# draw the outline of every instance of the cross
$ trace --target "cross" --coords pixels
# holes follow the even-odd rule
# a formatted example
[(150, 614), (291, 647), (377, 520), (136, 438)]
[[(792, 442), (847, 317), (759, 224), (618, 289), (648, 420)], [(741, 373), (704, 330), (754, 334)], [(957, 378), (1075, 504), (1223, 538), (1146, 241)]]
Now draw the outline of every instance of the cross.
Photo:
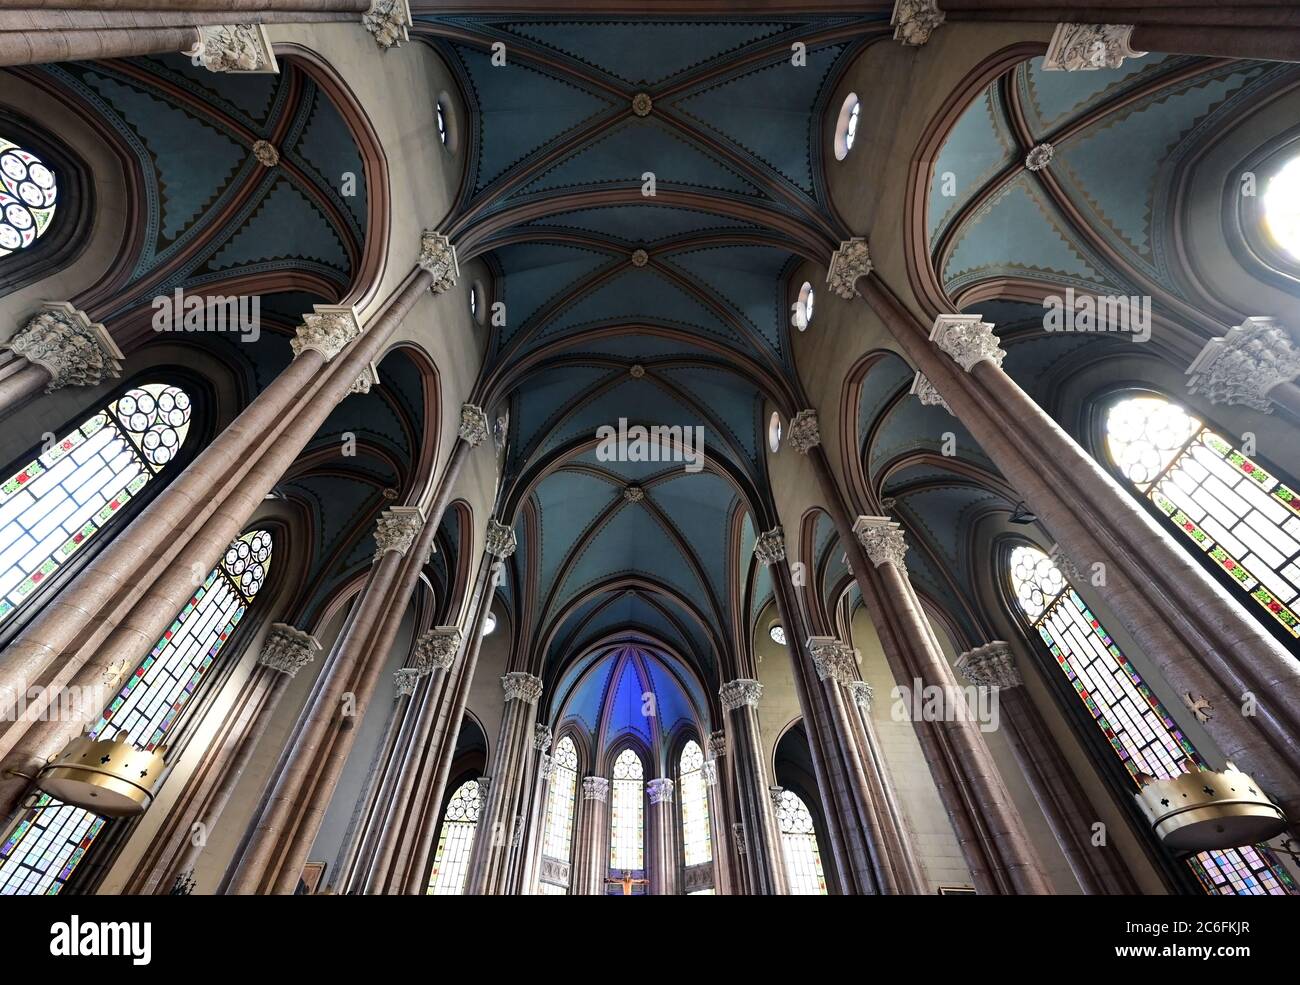
[(622, 877), (608, 878), (604, 881), (608, 884), (622, 885), (622, 895), (627, 896), (632, 895), (632, 889), (633, 885), (644, 885), (648, 884), (648, 879), (642, 878), (638, 879), (633, 877), (632, 870), (622, 870)]

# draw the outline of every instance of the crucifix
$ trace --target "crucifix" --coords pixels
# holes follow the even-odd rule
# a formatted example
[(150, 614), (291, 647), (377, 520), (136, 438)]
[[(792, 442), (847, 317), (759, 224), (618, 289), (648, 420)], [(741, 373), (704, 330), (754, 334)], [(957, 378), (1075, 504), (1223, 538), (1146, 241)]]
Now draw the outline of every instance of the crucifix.
[(606, 884), (622, 885), (622, 895), (627, 896), (632, 895), (632, 887), (635, 885), (648, 885), (648, 879), (644, 878), (633, 878), (632, 870), (622, 870), (621, 877), (606, 878)]

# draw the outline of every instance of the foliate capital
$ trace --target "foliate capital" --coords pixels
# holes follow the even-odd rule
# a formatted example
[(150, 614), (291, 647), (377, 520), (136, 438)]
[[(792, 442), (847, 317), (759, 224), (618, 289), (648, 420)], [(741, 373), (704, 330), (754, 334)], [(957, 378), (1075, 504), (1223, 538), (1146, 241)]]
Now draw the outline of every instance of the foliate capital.
[(859, 278), (869, 275), (873, 269), (866, 239), (862, 237), (854, 237), (842, 243), (839, 249), (833, 253), (828, 270), (827, 283), (832, 291), (843, 299), (850, 300), (856, 295), (856, 282)]
[(480, 776), (475, 781), (477, 785), (480, 803), (480, 812), (485, 811), (488, 801), (491, 789), (492, 779), (490, 776)]
[(372, 361), (352, 385), (349, 390), (349, 394), (368, 394), (373, 387), (379, 383), (379, 376), (377, 367)]
[(901, 573), (905, 571), (905, 555), (907, 547), (900, 524), (882, 516), (859, 516), (853, 525), (853, 532), (872, 563), (877, 567), (887, 563), (893, 564)]
[(468, 403), (462, 405), (460, 422), (458, 431), (459, 437), (472, 447), (477, 447), (487, 438), (490, 432), (490, 427), (487, 416), (483, 409), (476, 405)]
[(715, 760), (709, 759), (702, 764), (702, 774), (706, 785), (713, 786), (717, 784), (718, 778), (717, 764)]
[(931, 406), (940, 406), (951, 415), (952, 410), (930, 380), (922, 373), (918, 371), (915, 375), (910, 391), (911, 394), (916, 396), (922, 405)]
[(855, 703), (864, 714), (869, 714), (871, 709), (873, 690), (870, 684), (864, 681), (851, 681), (848, 686), (851, 696)]
[(258, 659), (258, 663), (274, 671), (293, 677), (303, 667), (311, 662), (315, 653), (323, 648), (314, 636), (283, 623), (275, 623), (271, 626)]
[(199, 41), (188, 54), (209, 71), (228, 73), (257, 73), (274, 74), (280, 72), (272, 47), (262, 24), (198, 26)]
[(584, 778), (582, 782), (583, 799), (587, 801), (607, 802), (609, 786), (609, 780), (603, 777), (590, 776)]
[(386, 552), (393, 551), (403, 556), (408, 552), (424, 525), (424, 518), (421, 510), (415, 507), (393, 507), (380, 514), (377, 520), (374, 537), (377, 547), (374, 560), (379, 560)]
[(945, 14), (938, 6), (936, 0), (896, 0), (890, 24), (895, 28), (894, 39), (910, 46), (920, 46), (925, 44), (934, 30), (945, 22)]
[(763, 691), (763, 685), (752, 679), (737, 679), (722, 685), (719, 692), (720, 699), (725, 710), (730, 711), (746, 706), (757, 707)]
[(717, 730), (710, 734), (707, 744), (709, 757), (715, 760), (726, 755), (727, 747), (725, 732), (721, 730)]
[(453, 625), (445, 625), (432, 628), (418, 638), (415, 649), (415, 665), (422, 674), (427, 674), (436, 669), (449, 670), (463, 642), (463, 637), (460, 627)]
[(530, 704), (535, 704), (542, 694), (542, 682), (540, 678), (525, 672), (508, 672), (500, 678), (503, 689), (505, 702), (520, 700)]
[(363, 332), (355, 308), (350, 306), (314, 304), (313, 312), (303, 316), (303, 324), (297, 328), (295, 336), (290, 343), (295, 356), (301, 355), (304, 351), (313, 350), (320, 352), (328, 362)]
[(804, 409), (796, 413), (789, 423), (787, 431), (787, 441), (800, 453), (806, 455), (814, 447), (820, 444), (820, 438), (817, 413), (815, 409)]
[(425, 230), (422, 235), (417, 265), (432, 275), (431, 293), (442, 294), (455, 285), (459, 277), (458, 262), (455, 247), (446, 236), (431, 230)]
[(1126, 58), (1143, 57), (1147, 52), (1134, 50), (1131, 45), (1131, 36), (1134, 30), (1134, 25), (1083, 23), (1060, 23), (1056, 27), (1043, 62), (1043, 69), (1051, 71), (1085, 71), (1120, 68)]
[(536, 723), (534, 729), (534, 734), (533, 743), (536, 750), (544, 754), (548, 751), (552, 744), (553, 738), (551, 727), (543, 723)]
[(768, 790), (770, 799), (774, 809), (779, 811), (781, 807), (783, 795), (786, 789), (778, 785), (769, 785)]
[(806, 642), (819, 680), (824, 681), (829, 679), (846, 684), (853, 680), (856, 666), (854, 651), (845, 644), (830, 636), (812, 636)]
[(394, 672), (394, 679), (397, 698), (411, 696), (421, 676), (418, 670), (412, 667), (400, 668)]
[(488, 553), (500, 559), (508, 558), (513, 554), (517, 546), (515, 533), (512, 527), (507, 526), (494, 519), (489, 519), (485, 540), (485, 548)]
[(371, 33), (378, 45), (385, 49), (399, 46), (409, 39), (409, 29), (413, 22), (407, 0), (371, 0), (370, 8), (362, 17), (363, 26)]
[(667, 778), (655, 778), (646, 782), (646, 790), (651, 804), (672, 803), (673, 799), (674, 784), (672, 780)]
[(1000, 367), (1006, 354), (999, 346), (992, 324), (981, 320), (981, 315), (941, 314), (936, 318), (929, 337), (932, 342), (968, 372), (978, 363), (987, 359)]
[(771, 530), (760, 533), (756, 539), (754, 547), (754, 554), (762, 565), (768, 566), (785, 560), (786, 554), (782, 528), (778, 526)]
[(122, 354), (102, 323), (91, 323), (87, 315), (66, 302), (47, 302), (3, 347), (45, 369), (52, 377), (44, 392), (49, 393), (67, 386), (93, 386), (120, 376)]
[(973, 684), (983, 686), (1009, 688), (1021, 686), (1023, 681), (1016, 666), (1011, 648), (1005, 641), (993, 641), (961, 654), (955, 662), (955, 668)]
[(1268, 394), (1276, 386), (1294, 380), (1300, 373), (1300, 348), (1284, 325), (1273, 318), (1256, 316), (1245, 319), (1242, 324), (1229, 330), (1226, 335), (1209, 341), (1187, 369), (1189, 393), (1203, 395), (1213, 404), (1242, 404), (1265, 413), (1272, 413), (1272, 402)]

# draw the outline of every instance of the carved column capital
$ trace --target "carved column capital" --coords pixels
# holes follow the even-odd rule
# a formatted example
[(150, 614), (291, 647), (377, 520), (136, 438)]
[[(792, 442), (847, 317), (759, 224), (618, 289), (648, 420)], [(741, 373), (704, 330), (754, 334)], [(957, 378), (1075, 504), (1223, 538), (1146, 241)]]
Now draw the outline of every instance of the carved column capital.
[(646, 790), (651, 804), (673, 803), (674, 782), (669, 778), (655, 778), (646, 782)]
[(475, 781), (477, 785), (480, 804), (480, 817), (484, 816), (490, 793), (492, 781), (491, 776), (480, 776)]
[(831, 636), (813, 636), (808, 638), (807, 645), (819, 680), (824, 681), (830, 679), (847, 685), (853, 680), (856, 667), (854, 652), (850, 647)]
[(455, 247), (446, 236), (432, 230), (427, 230), (422, 233), (417, 265), (432, 275), (431, 293), (442, 294), (455, 285), (459, 277), (458, 260)]
[(531, 705), (536, 703), (542, 692), (542, 682), (540, 678), (525, 672), (518, 671), (507, 673), (500, 678), (503, 689), (505, 702), (516, 700), (521, 700)]
[(815, 409), (805, 409), (799, 411), (791, 418), (787, 431), (787, 440), (796, 451), (806, 455), (814, 447), (820, 444), (820, 438), (817, 413)]
[(707, 742), (707, 748), (710, 759), (715, 759), (725, 756), (727, 752), (726, 733), (720, 729), (712, 732), (709, 736)]
[(349, 305), (314, 305), (313, 312), (303, 316), (303, 323), (296, 330), (295, 336), (290, 342), (294, 355), (298, 356), (308, 350), (319, 351), (327, 362), (335, 357), (339, 352), (362, 333), (362, 328), (354, 308)]
[(908, 46), (922, 46), (929, 40), (931, 33), (945, 22), (945, 14), (938, 6), (936, 0), (896, 0), (890, 23), (895, 29), (893, 38)]
[(610, 781), (605, 777), (589, 776), (582, 779), (583, 800), (590, 801), (607, 802)]
[(911, 386), (910, 393), (918, 398), (922, 405), (931, 406), (939, 406), (952, 415), (952, 410), (930, 380), (919, 370), (915, 375)]
[(481, 407), (466, 402), (461, 409), (461, 415), (458, 433), (460, 438), (472, 447), (477, 447), (487, 438), (490, 432), (490, 427), (487, 415)]
[(774, 809), (779, 810), (781, 806), (782, 798), (785, 790), (782, 786), (776, 785), (769, 785), (768, 789), (769, 797)]
[(550, 755), (546, 752), (542, 752), (539, 757), (538, 770), (538, 775), (540, 783), (548, 783), (554, 778), (555, 765)]
[(311, 662), (315, 653), (323, 648), (314, 636), (283, 623), (272, 623), (257, 662), (274, 671), (293, 677), (303, 667)]
[(494, 519), (489, 519), (485, 540), (485, 548), (488, 553), (500, 559), (508, 558), (513, 554), (517, 546), (515, 533), (512, 527), (507, 526)]
[(1043, 69), (1051, 71), (1087, 71), (1105, 68), (1114, 69), (1121, 67), (1125, 59), (1141, 57), (1148, 53), (1132, 49), (1131, 36), (1134, 30), (1134, 25), (1083, 23), (1061, 23), (1056, 26), (1043, 61)]
[(1229, 330), (1225, 336), (1210, 340), (1187, 368), (1189, 393), (1203, 395), (1212, 403), (1242, 404), (1265, 413), (1272, 413), (1272, 402), (1268, 394), (1274, 387), (1294, 380), (1300, 373), (1300, 348), (1284, 325), (1273, 318), (1255, 316), (1245, 319), (1242, 324)]
[(719, 696), (725, 710), (732, 711), (746, 705), (757, 708), (764, 686), (754, 679), (737, 679), (722, 685), (719, 692)]
[(412, 696), (421, 675), (418, 670), (413, 667), (398, 668), (394, 673), (394, 680), (397, 698)]
[(52, 377), (44, 392), (49, 393), (67, 386), (93, 386), (120, 376), (123, 356), (103, 324), (91, 322), (88, 316), (68, 302), (47, 302), (3, 347), (45, 369)]
[(856, 282), (858, 278), (868, 276), (873, 268), (866, 239), (862, 237), (855, 237), (843, 242), (838, 250), (833, 253), (828, 270), (827, 283), (832, 291), (843, 299), (850, 300), (856, 295)]
[(960, 655), (953, 666), (973, 684), (992, 687), (1009, 688), (1021, 686), (1023, 681), (1016, 666), (1011, 648), (1005, 641), (993, 641), (982, 646), (974, 648)]
[(362, 17), (363, 26), (372, 35), (379, 46), (385, 49), (397, 47), (409, 39), (409, 29), (413, 23), (407, 0), (371, 0), (370, 8)]
[(445, 625), (432, 628), (421, 635), (417, 640), (415, 648), (415, 667), (423, 674), (427, 674), (436, 669), (449, 670), (463, 642), (463, 635), (460, 628), (454, 625)]
[(753, 551), (760, 563), (768, 567), (786, 559), (783, 531), (778, 525), (771, 530), (760, 533), (756, 539)]
[(271, 44), (262, 25), (261, 24), (198, 26), (199, 41), (187, 54), (205, 68), (214, 72), (243, 74), (248, 73), (276, 74), (279, 69)]
[(900, 524), (883, 516), (859, 516), (853, 525), (853, 532), (874, 566), (878, 567), (887, 563), (893, 564), (901, 573), (906, 571), (905, 556), (907, 547)]
[(981, 315), (942, 314), (936, 317), (929, 339), (942, 351), (946, 353), (966, 371), (970, 372), (977, 363), (987, 359), (1000, 367), (1006, 354), (999, 346), (992, 324), (981, 320)]
[(702, 764), (702, 775), (706, 785), (712, 786), (717, 784), (718, 779), (717, 764), (715, 760), (709, 759)]
[(386, 552), (392, 551), (404, 556), (409, 550), (424, 524), (423, 513), (416, 507), (392, 507), (379, 515), (374, 536), (377, 548), (374, 558), (378, 562)]
[(871, 710), (873, 690), (870, 684), (864, 681), (856, 680), (849, 683), (848, 688), (855, 703), (864, 714), (869, 714)]
[(534, 732), (533, 743), (536, 750), (544, 754), (547, 753), (552, 744), (553, 738), (552, 728), (548, 725), (543, 723), (536, 723), (534, 727)]
[(349, 390), (349, 394), (368, 394), (373, 387), (379, 384), (379, 376), (376, 364), (371, 362), (352, 385)]

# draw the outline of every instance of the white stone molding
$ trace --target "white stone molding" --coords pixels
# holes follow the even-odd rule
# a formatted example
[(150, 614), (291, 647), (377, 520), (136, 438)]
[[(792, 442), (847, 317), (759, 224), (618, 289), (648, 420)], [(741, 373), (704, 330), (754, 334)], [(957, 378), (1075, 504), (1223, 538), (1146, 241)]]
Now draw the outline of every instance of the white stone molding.
[(583, 800), (590, 801), (607, 802), (610, 782), (606, 777), (589, 776), (582, 779)]
[(856, 294), (856, 282), (858, 278), (868, 276), (873, 268), (866, 239), (862, 237), (855, 237), (843, 242), (838, 250), (833, 253), (828, 270), (827, 283), (833, 292), (845, 300), (851, 300)]
[(92, 386), (120, 377), (122, 354), (102, 323), (92, 323), (87, 315), (67, 302), (48, 302), (2, 347), (48, 371), (51, 378), (44, 391), (49, 393), (67, 386)]
[(968, 373), (978, 363), (987, 359), (1000, 367), (1006, 354), (999, 346), (992, 324), (983, 321), (980, 315), (942, 314), (936, 317), (929, 339)]
[(199, 40), (186, 54), (203, 67), (214, 72), (238, 74), (256, 73), (263, 74), (277, 74), (279, 67), (264, 26), (257, 24), (198, 26)]
[(487, 415), (481, 407), (470, 403), (462, 404), (458, 436), (472, 447), (477, 447), (489, 436), (490, 427)]
[(429, 290), (435, 294), (444, 293), (456, 284), (459, 276), (458, 261), (456, 250), (449, 238), (433, 230), (425, 230), (422, 234), (417, 264), (420, 268), (430, 273), (433, 279)]
[(673, 780), (666, 778), (655, 778), (646, 782), (646, 792), (652, 805), (663, 803), (673, 803), (674, 785)]
[(362, 17), (363, 25), (380, 47), (386, 49), (398, 46), (409, 39), (409, 30), (413, 23), (408, 0), (371, 0), (370, 8)]
[(757, 536), (753, 550), (755, 556), (761, 564), (768, 566), (778, 563), (786, 558), (783, 530), (778, 526), (771, 530), (762, 532)]
[(915, 375), (911, 386), (910, 393), (918, 398), (922, 405), (931, 406), (939, 406), (952, 415), (952, 410), (944, 398), (930, 380), (919, 370)]
[(290, 342), (294, 355), (298, 356), (309, 349), (320, 352), (328, 362), (363, 332), (355, 309), (350, 306), (316, 304), (312, 313), (303, 316), (303, 324), (297, 328), (295, 336)]
[(379, 560), (385, 553), (392, 551), (404, 556), (410, 549), (424, 524), (423, 513), (416, 507), (392, 507), (380, 514), (376, 522), (374, 537), (377, 547), (374, 560)]
[(719, 696), (725, 711), (731, 711), (746, 706), (757, 708), (763, 691), (763, 685), (752, 679), (737, 679), (730, 682), (724, 683), (720, 689)]
[(504, 694), (504, 701), (508, 703), (514, 700), (519, 700), (531, 705), (536, 703), (542, 692), (542, 682), (540, 678), (526, 672), (516, 671), (507, 673), (500, 678)]
[(908, 46), (921, 46), (927, 43), (933, 31), (945, 22), (945, 14), (938, 6), (937, 0), (896, 0), (890, 23), (894, 29), (894, 39)]
[(1229, 330), (1226, 335), (1208, 342), (1187, 369), (1189, 393), (1202, 395), (1213, 404), (1244, 405), (1267, 414), (1272, 412), (1272, 402), (1268, 395), (1275, 386), (1293, 381), (1300, 373), (1300, 348), (1282, 323), (1273, 318), (1253, 316)]
[(879, 516), (859, 516), (853, 525), (853, 532), (874, 566), (879, 567), (885, 563), (893, 564), (901, 573), (906, 571), (905, 556), (907, 547), (901, 525), (887, 517)]
[(259, 139), (253, 143), (252, 148), (253, 155), (263, 167), (270, 168), (277, 166), (280, 161), (280, 154), (275, 145), (265, 139)]
[(1134, 25), (1083, 23), (1061, 23), (1056, 26), (1043, 61), (1043, 69), (1050, 71), (1085, 71), (1120, 68), (1126, 58), (1138, 58), (1148, 53), (1132, 49), (1131, 42)]
[(1047, 142), (1041, 142), (1029, 150), (1024, 161), (1026, 169), (1032, 172), (1039, 172), (1046, 168), (1054, 157), (1054, 146)]
[(630, 484), (624, 487), (623, 496), (626, 501), (633, 504), (641, 502), (644, 498), (644, 490), (640, 485)]
[(988, 687), (1009, 688), (1021, 686), (1023, 682), (1015, 663), (1013, 652), (1006, 641), (993, 641), (982, 646), (974, 648), (960, 655), (954, 663), (955, 668), (973, 684)]
[(322, 646), (314, 636), (283, 623), (272, 623), (258, 659), (258, 663), (274, 671), (293, 677), (303, 667), (311, 662), (315, 653), (321, 650)]
[(820, 444), (820, 438), (817, 413), (815, 409), (805, 409), (799, 411), (790, 419), (786, 434), (786, 439), (795, 450), (802, 454), (808, 454), (812, 448)]

